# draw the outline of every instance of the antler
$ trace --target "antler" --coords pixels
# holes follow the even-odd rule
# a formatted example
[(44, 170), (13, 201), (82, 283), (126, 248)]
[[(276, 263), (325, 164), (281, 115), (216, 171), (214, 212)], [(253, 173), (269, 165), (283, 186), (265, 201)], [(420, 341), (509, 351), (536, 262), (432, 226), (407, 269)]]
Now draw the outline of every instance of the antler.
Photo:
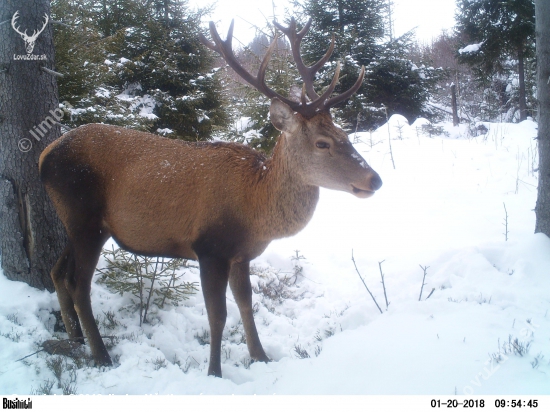
[(16, 11), (12, 18), (12, 21), (11, 21), (13, 29), (19, 34), (22, 36), (28, 37), (26, 33), (26, 29), (24, 33), (20, 32), (18, 27), (15, 26), (15, 21), (18, 19), (19, 15), (19, 11)]
[(38, 31), (34, 29), (33, 34), (34, 35), (30, 36), (27, 34), (27, 30), (26, 29), (24, 33), (19, 30), (19, 27), (16, 27), (15, 23), (16, 21), (19, 17), (19, 11), (16, 11), (12, 18), (12, 21), (11, 21), (13, 29), (20, 35), (25, 39), (31, 41), (36, 40), (37, 37), (43, 32), (47, 25), (49, 21), (49, 18), (47, 14), (44, 15), (45, 21), (42, 28)]
[[(306, 66), (303, 62), (300, 52), (301, 41), (309, 31), (312, 21), (311, 17), (299, 33), (297, 31), (295, 19), (292, 16), (289, 27), (285, 27), (273, 20), (274, 25), (288, 37), (291, 47), (294, 61), (301, 76), (304, 81), (305, 87), (309, 98), (313, 100), (324, 97), (326, 92), (320, 97), (315, 91), (313, 84), (317, 71), (324, 66), (332, 54), (335, 46), (335, 37), (333, 33), (329, 48), (323, 57), (317, 62), (311, 66)], [(326, 100), (332, 93), (336, 84), (338, 80), (340, 69), (340, 63), (338, 63), (335, 75), (327, 91), (331, 90), (325, 98), (323, 106), (327, 110), (337, 104), (345, 100), (355, 93), (360, 87), (363, 81), (365, 70), (364, 66), (361, 67), (361, 71), (359, 77), (352, 87), (345, 92), (330, 99)]]
[(210, 22), (209, 26), (212, 38), (215, 43), (211, 43), (204, 35), (199, 34), (200, 41), (207, 47), (220, 54), (229, 65), (238, 75), (265, 95), (270, 98), (276, 97), (281, 100), (293, 108), (298, 104), (280, 95), (270, 88), (265, 83), (265, 73), (274, 48), (277, 41), (277, 35), (269, 47), (262, 61), (256, 77), (252, 76), (237, 60), (232, 49), (232, 42), (234, 25), (234, 21), (232, 21), (225, 41), (221, 40), (215, 26), (214, 22)]
[(302, 39), (308, 32), (312, 22), (311, 17), (301, 31), (297, 33), (296, 30), (296, 21), (292, 17), (289, 27), (285, 27), (275, 21), (272, 22), (277, 28), (287, 36), (290, 42), (293, 58), (306, 87), (307, 94), (310, 99), (317, 99), (319, 96), (314, 89), (313, 83), (315, 79), (315, 74), (328, 60), (332, 54), (335, 44), (335, 37), (333, 33), (332, 37), (330, 47), (322, 58), (316, 63), (309, 67), (304, 64), (300, 52), (300, 48)]
[[(301, 41), (309, 29), (311, 20), (306, 25), (300, 32), (296, 34), (296, 22), (292, 18), (290, 28), (285, 28), (275, 23), (278, 28), (290, 39), (294, 59), (304, 83), (300, 102), (296, 102), (280, 95), (266, 85), (265, 80), (265, 73), (274, 48), (277, 42), (277, 34), (269, 47), (262, 61), (256, 77), (250, 74), (237, 60), (232, 49), (232, 44), (234, 21), (232, 21), (225, 42), (221, 39), (213, 22), (209, 24), (211, 34), (214, 44), (201, 34), (199, 35), (202, 43), (212, 50), (220, 54), (228, 64), (240, 77), (270, 98), (277, 98), (305, 117), (311, 117), (319, 111), (326, 111), (332, 106), (348, 98), (361, 86), (364, 74), (364, 66), (359, 78), (351, 89), (344, 93), (329, 99), (338, 82), (340, 70), (340, 63), (337, 64), (336, 71), (331, 83), (325, 92), (320, 97), (314, 90), (313, 83), (316, 73), (326, 62), (330, 57), (334, 48), (334, 35), (328, 51), (319, 61), (312, 66), (304, 66), (299, 50)], [(306, 92), (311, 101), (307, 103)]]
[(44, 18), (45, 16), (45, 20), (42, 28), (38, 31), (34, 30), (33, 33), (34, 34), (30, 37), (33, 39), (35, 39), (39, 36), (38, 35), (42, 33), (46, 27), (49, 21), (49, 18), (47, 14), (45, 12)]

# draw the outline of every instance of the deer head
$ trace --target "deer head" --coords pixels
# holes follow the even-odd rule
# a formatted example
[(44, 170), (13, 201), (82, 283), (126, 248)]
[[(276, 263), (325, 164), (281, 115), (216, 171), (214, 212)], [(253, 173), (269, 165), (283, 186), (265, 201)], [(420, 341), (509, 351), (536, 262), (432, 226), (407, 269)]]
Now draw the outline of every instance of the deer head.
[(16, 11), (12, 18), (11, 23), (14, 30), (22, 37), (25, 42), (25, 47), (28, 54), (32, 53), (34, 49), (36, 40), (40, 34), (44, 31), (49, 21), (49, 18), (47, 14), (44, 15), (44, 24), (40, 30), (34, 30), (31, 36), (27, 35), (27, 29), (25, 32), (21, 32), (17, 26), (16, 28), (16, 21), (19, 16), (19, 11)]
[(209, 48), (219, 53), (233, 70), (246, 81), (272, 100), (270, 114), (272, 124), (283, 133), (287, 148), (285, 156), (291, 159), (297, 178), (301, 178), (307, 184), (345, 191), (362, 198), (369, 197), (383, 185), (381, 179), (353, 147), (344, 131), (334, 124), (330, 112), (330, 108), (347, 99), (359, 89), (364, 78), (365, 70), (363, 66), (356, 82), (350, 89), (336, 96), (332, 96), (339, 79), (340, 63), (338, 62), (334, 76), (328, 88), (320, 96), (314, 89), (315, 74), (329, 60), (334, 48), (334, 35), (328, 50), (320, 60), (311, 66), (305, 66), (300, 53), (300, 43), (309, 30), (311, 23), (311, 18), (301, 31), (297, 32), (295, 19), (293, 17), (288, 28), (274, 22), (275, 26), (287, 36), (290, 42), (293, 58), (303, 81), (301, 96), (297, 99), (284, 97), (265, 84), (266, 69), (277, 41), (277, 35), (267, 50), (256, 76), (251, 75), (237, 60), (232, 50), (233, 22), (231, 24), (225, 41), (221, 39), (213, 22), (210, 22), (210, 30), (213, 43), (201, 35), (201, 41)]

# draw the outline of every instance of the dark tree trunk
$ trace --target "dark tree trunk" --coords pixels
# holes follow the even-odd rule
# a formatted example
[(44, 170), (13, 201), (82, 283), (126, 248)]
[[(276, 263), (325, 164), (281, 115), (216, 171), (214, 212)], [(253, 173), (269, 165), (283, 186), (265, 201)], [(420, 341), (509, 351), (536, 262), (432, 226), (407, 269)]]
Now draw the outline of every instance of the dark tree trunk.
[(524, 54), (523, 45), (521, 45), (518, 50), (518, 68), (519, 90), (519, 101), (520, 121), (526, 120), (527, 118), (526, 91), (525, 93), (525, 79), (524, 58)]
[(338, 29), (341, 35), (343, 35), (345, 26), (344, 17), (344, 6), (341, 0), (337, 0), (338, 14), (338, 19), (339, 25)]
[(537, 84), (539, 107), (538, 138), (539, 160), (539, 175), (538, 196), (535, 210), (536, 214), (536, 223), (535, 232), (541, 232), (550, 237), (550, 86), (549, 82), (550, 76), (550, 2), (547, 0), (536, 0), (535, 4), (536, 16), (536, 42), (537, 64)]
[[(54, 290), (49, 273), (66, 244), (66, 234), (39, 179), (38, 172), (38, 158), (43, 149), (60, 135), (60, 129), (55, 120), (60, 118), (59, 114), (56, 79), (41, 68), (54, 69), (54, 51), (51, 20), (37, 38), (30, 54), (28, 45), (12, 26), (11, 21), (15, 13), (20, 12), (15, 25), (21, 32), (31, 34), (44, 26), (45, 14), (50, 17), (50, 0), (45, 0), (0, 1), (0, 23), (8, 21), (0, 26), (0, 241), (1, 265), (6, 278), (22, 281), (41, 289)], [(29, 58), (33, 60), (24, 60), (20, 57)], [(39, 60), (32, 58), (37, 55)]]
[(456, 89), (456, 85), (453, 83), (451, 86), (451, 92), (452, 98), (451, 103), (452, 107), (453, 125), (454, 126), (458, 126), (460, 121), (459, 122), (458, 111), (457, 102)]

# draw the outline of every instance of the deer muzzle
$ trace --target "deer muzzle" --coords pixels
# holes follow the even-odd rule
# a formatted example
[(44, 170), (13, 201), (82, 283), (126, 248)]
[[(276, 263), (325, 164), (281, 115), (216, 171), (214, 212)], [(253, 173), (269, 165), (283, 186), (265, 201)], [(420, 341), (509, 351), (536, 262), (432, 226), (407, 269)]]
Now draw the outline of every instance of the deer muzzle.
[(367, 177), (364, 182), (351, 183), (351, 193), (360, 198), (368, 198), (372, 196), (376, 191), (380, 189), (382, 185), (382, 181), (378, 173), (371, 169), (369, 169)]

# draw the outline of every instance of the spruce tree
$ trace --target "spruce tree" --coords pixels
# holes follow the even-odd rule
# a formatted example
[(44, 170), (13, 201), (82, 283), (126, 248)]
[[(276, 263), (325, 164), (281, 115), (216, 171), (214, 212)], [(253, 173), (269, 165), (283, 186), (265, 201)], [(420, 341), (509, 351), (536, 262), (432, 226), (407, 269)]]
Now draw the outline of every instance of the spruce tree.
[[(518, 85), (518, 91), (517, 102), (519, 110), (519, 120), (525, 120), (528, 114), (527, 107), (525, 65), (526, 61), (534, 56), (535, 18), (534, 0), (458, 0), (456, 19), (457, 23), (456, 30), (464, 37), (460, 56), (462, 60), (476, 68), (477, 77), (480, 82), (490, 82), (495, 75), (501, 75), (506, 73), (509, 59), (514, 59)], [(470, 51), (463, 47), (471, 44), (479, 45)]]
[(208, 10), (189, 11), (186, 1), (176, 0), (158, 0), (144, 1), (122, 0), (113, 1), (97, 0), (54, 0), (54, 9), (60, 19), (74, 27), (69, 33), (55, 33), (61, 63), (69, 75), (60, 82), (61, 100), (67, 100), (72, 106), (72, 126), (93, 122), (116, 124), (158, 133), (188, 140), (201, 140), (211, 138), (219, 128), (225, 127), (228, 119), (224, 106), (223, 92), (215, 71), (211, 70), (211, 56), (198, 40), (201, 18)]
[(431, 111), (425, 106), (436, 82), (444, 73), (413, 64), (408, 57), (413, 45), (411, 32), (397, 38), (387, 38), (384, 29), (388, 17), (388, 0), (306, 0), (302, 2), (295, 2), (295, 7), (302, 13), (302, 22), (311, 17), (313, 21), (310, 32), (304, 41), (303, 54), (309, 62), (318, 60), (325, 52), (329, 44), (331, 35), (335, 35), (336, 43), (332, 64), (328, 64), (320, 71), (318, 79), (322, 86), (328, 85), (334, 72), (335, 60), (340, 60), (343, 65), (340, 83), (336, 93), (348, 89), (355, 81), (362, 65), (366, 67), (365, 81), (357, 93), (347, 102), (336, 108), (336, 115), (346, 128), (363, 130), (373, 128), (385, 122), (386, 114), (391, 115), (397, 113), (404, 115), (410, 122), (419, 116), (432, 117)]

